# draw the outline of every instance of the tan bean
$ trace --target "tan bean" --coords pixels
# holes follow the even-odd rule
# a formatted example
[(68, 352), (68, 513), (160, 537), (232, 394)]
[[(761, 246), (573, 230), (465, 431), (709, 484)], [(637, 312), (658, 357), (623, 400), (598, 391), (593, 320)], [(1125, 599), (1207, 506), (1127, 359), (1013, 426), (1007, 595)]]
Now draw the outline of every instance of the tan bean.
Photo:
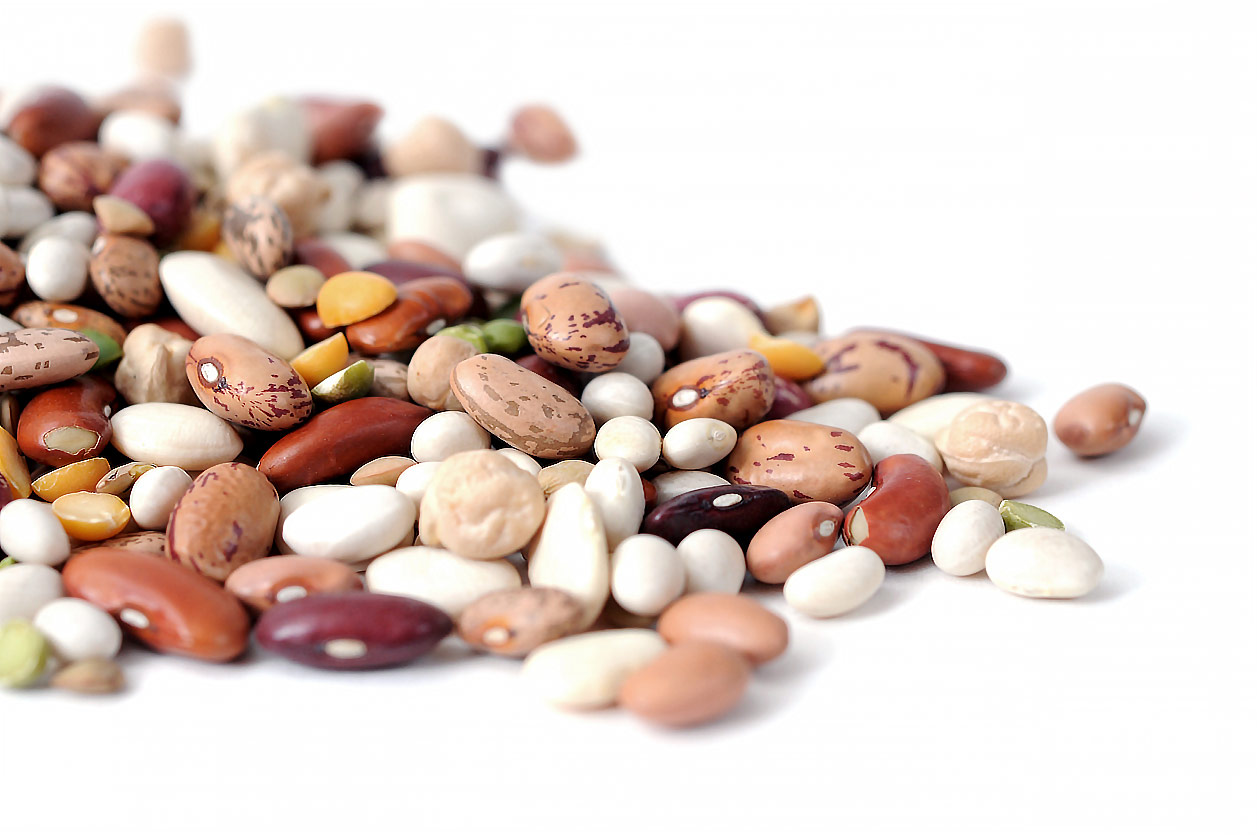
[(315, 594), (359, 590), (363, 585), (359, 575), (352, 567), (338, 560), (318, 557), (296, 556), (276, 556), (247, 563), (233, 570), (226, 578), (225, 588), (255, 611), (264, 611), (277, 604)]
[(873, 404), (885, 416), (939, 392), (945, 383), (945, 373), (941, 362), (925, 345), (910, 338), (882, 331), (854, 331), (844, 336), (824, 341), (815, 347), (828, 368), (822, 374), (804, 385), (805, 390), (818, 402), (839, 398), (855, 397)]
[(663, 612), (658, 621), (658, 631), (671, 645), (696, 641), (709, 641), (723, 644), (741, 653), (754, 665), (763, 664), (782, 655), (789, 644), (789, 628), (787, 622), (748, 596), (723, 593), (699, 593), (682, 597)]
[(733, 709), (740, 700), (750, 680), (750, 666), (742, 655), (722, 644), (696, 641), (672, 646), (629, 676), (620, 687), (619, 702), (622, 707), (646, 721), (672, 727), (692, 726), (714, 720)]
[(872, 473), (872, 464), (866, 448), (853, 433), (833, 427), (789, 419), (762, 422), (744, 432), (727, 461), (725, 473), (731, 483), (771, 487), (784, 491), (793, 502), (822, 501), (841, 505), (856, 497), (868, 482)]
[(89, 267), (92, 284), (109, 307), (121, 316), (132, 317), (148, 316), (157, 310), (164, 297), (158, 274), (158, 255), (156, 249), (145, 240), (118, 234), (104, 234), (97, 239), (92, 247)]
[(773, 374), (762, 354), (753, 351), (735, 350), (691, 360), (675, 366), (658, 376), (651, 387), (655, 402), (655, 419), (665, 430), (685, 420), (702, 417), (722, 420), (740, 431), (762, 419), (771, 408), (775, 391)]
[(458, 635), (474, 647), (496, 654), (522, 658), (541, 644), (573, 634), (581, 629), (584, 619), (584, 608), (576, 598), (559, 589), (527, 587), (497, 591), (483, 596), (462, 611), (458, 619)]
[(1090, 388), (1070, 399), (1058, 412), (1053, 423), (1054, 433), (1067, 447), (1080, 457), (1095, 457), (1115, 452), (1131, 442), (1142, 424), (1147, 407), (1144, 398), (1132, 389), (1120, 384), (1104, 384)]
[(168, 553), (172, 560), (186, 565), (214, 580), (223, 581), (235, 569), (248, 562), (269, 555), (279, 514), (279, 499), (273, 486), (254, 468), (235, 462), (212, 466), (201, 474), (179, 500), (171, 514), (166, 532)]
[(477, 559), (493, 559), (503, 557), (523, 548), (537, 531), (545, 516), (545, 497), (536, 479), (493, 450), (473, 450), (453, 455), (443, 461), (425, 490), (420, 509), (420, 536), (424, 545), (447, 548), (462, 556)]
[(843, 511), (835, 505), (824, 501), (797, 505), (770, 519), (751, 540), (746, 551), (747, 565), (750, 572), (759, 582), (781, 584), (799, 567), (832, 551), (841, 533)]
[(577, 371), (601, 372), (613, 369), (623, 358), (629, 347), (628, 330), (608, 295), (594, 283), (574, 273), (556, 273), (529, 286), (522, 296), (521, 309), (530, 344), (541, 358), (558, 366)]

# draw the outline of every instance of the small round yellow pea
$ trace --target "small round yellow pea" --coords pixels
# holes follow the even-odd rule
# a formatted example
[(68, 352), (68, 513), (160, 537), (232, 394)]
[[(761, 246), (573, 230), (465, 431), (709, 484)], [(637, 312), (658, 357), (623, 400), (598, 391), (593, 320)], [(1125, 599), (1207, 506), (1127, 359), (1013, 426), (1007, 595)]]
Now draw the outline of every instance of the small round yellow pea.
[(364, 320), (383, 311), (397, 299), (397, 290), (393, 283), (381, 276), (370, 272), (352, 271), (336, 275), (327, 280), (319, 290), (316, 301), (316, 310), (324, 325), (330, 328), (345, 326)]

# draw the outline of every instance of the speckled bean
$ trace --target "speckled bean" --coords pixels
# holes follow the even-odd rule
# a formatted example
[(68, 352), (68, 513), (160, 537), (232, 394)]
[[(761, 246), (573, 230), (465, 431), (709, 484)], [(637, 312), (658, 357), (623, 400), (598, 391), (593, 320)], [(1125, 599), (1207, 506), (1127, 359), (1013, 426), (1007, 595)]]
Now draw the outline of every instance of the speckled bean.
[(579, 628), (583, 618), (583, 608), (580, 602), (570, 595), (557, 589), (541, 588), (512, 588), (487, 593), (466, 607), (458, 617), (457, 626), (459, 636), (471, 646), (499, 655), (523, 657), (542, 644), (573, 634)]

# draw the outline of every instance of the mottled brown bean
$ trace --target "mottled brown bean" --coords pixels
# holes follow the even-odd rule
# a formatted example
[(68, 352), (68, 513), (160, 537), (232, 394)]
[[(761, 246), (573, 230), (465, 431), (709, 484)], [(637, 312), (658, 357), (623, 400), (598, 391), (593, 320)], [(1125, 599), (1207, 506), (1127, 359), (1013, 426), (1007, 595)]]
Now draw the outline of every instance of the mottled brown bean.
[(200, 474), (174, 507), (166, 531), (168, 556), (174, 561), (188, 566), (209, 578), (221, 582), (239, 566), (269, 555), (279, 514), (279, 500), (275, 489), (267, 479), (252, 467), (240, 463), (230, 462), (213, 466)]
[(707, 417), (722, 420), (740, 431), (762, 419), (772, 407), (775, 394), (774, 377), (764, 357), (755, 351), (736, 350), (699, 358), (679, 364), (660, 375), (651, 386), (655, 404), (655, 417), (665, 430), (684, 420)]
[(523, 657), (538, 646), (579, 631), (584, 623), (584, 610), (582, 604), (568, 593), (558, 589), (525, 587), (492, 592), (482, 597), (463, 610), (458, 620), (458, 634), (465, 641), (476, 648), (504, 656)]
[(787, 493), (794, 502), (822, 501), (841, 504), (854, 499), (871, 478), (872, 465), (868, 452), (855, 435), (845, 430), (809, 422), (784, 419), (755, 424), (744, 432), (727, 460), (726, 477), (734, 484), (751, 484), (777, 488)]
[(103, 234), (94, 243), (89, 267), (92, 284), (109, 307), (122, 317), (147, 317), (158, 309), (164, 297), (158, 273), (159, 258), (155, 248), (145, 240), (129, 236), (110, 234)]

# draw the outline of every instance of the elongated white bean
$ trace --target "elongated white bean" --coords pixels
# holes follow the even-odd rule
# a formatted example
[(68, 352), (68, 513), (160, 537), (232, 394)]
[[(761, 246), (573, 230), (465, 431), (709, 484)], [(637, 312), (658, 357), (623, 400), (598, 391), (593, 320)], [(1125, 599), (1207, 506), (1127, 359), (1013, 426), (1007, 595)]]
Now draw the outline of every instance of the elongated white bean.
[(283, 537), (297, 554), (335, 559), (350, 563), (358, 562), (392, 549), (404, 537), (408, 537), (414, 526), (413, 504), (408, 497), (393, 487), (382, 485), (367, 485), (318, 496), (289, 515), (283, 525)]
[(294, 550), (283, 537), (283, 526), (288, 517), (299, 508), (312, 501), (316, 497), (340, 490), (350, 489), (350, 485), (334, 484), (320, 484), (298, 488), (284, 495), (280, 501), (280, 510), (276, 527), (275, 545), (277, 553), (282, 555), (293, 554)]
[(645, 498), (640, 475), (631, 463), (622, 458), (609, 458), (601, 461), (591, 470), (584, 483), (584, 488), (588, 496), (598, 509), (604, 525), (609, 549), (613, 550), (624, 540), (639, 530), (645, 511)]
[(526, 687), (546, 702), (559, 707), (571, 709), (589, 709), (610, 706), (616, 702), (621, 685), (630, 675), (650, 662), (667, 648), (665, 642), (655, 631), (647, 629), (616, 629), (571, 636), (544, 644), (527, 656), (520, 672)]
[(678, 423), (668, 430), (662, 441), (662, 454), (669, 464), (677, 469), (688, 470), (702, 469), (716, 464), (731, 452), (738, 439), (736, 430), (726, 422), (712, 418), (696, 418)]
[(834, 617), (852, 611), (865, 603), (880, 588), (885, 576), (885, 566), (879, 556), (869, 548), (861, 546), (851, 546), (839, 550), (804, 565), (792, 573), (787, 579), (783, 589), (785, 600), (791, 607), (804, 614), (818, 618)]
[(866, 426), (857, 433), (857, 437), (864, 445), (874, 465), (892, 455), (905, 453), (917, 455), (941, 472), (943, 468), (942, 460), (932, 440), (924, 437), (901, 425), (887, 421), (876, 421)]
[(708, 487), (725, 485), (730, 484), (727, 480), (713, 473), (699, 470), (688, 471), (682, 470), (662, 474), (653, 479), (652, 483), (656, 489), (655, 505), (659, 505), (687, 492)]
[(993, 543), (1005, 534), (1005, 525), (998, 509), (987, 502), (977, 499), (960, 502), (943, 517), (934, 534), (931, 547), (932, 559), (939, 568), (947, 573), (958, 576), (968, 576), (982, 571), (985, 567), (987, 551)]
[(606, 602), (610, 591), (610, 568), (606, 536), (598, 510), (581, 485), (568, 483), (549, 496), (546, 518), (528, 553), (528, 578), (532, 586), (557, 588), (572, 595), (584, 605), (585, 618), (581, 628), (586, 628), (596, 619)]
[(522, 583), (518, 571), (507, 559), (482, 560), (465, 558), (444, 549), (418, 546), (394, 550), (380, 556), (371, 562), (365, 573), (366, 586), (371, 591), (405, 596), (424, 601), (440, 608), (453, 618), (457, 618), (467, 606), (490, 592), (520, 587)]
[(1076, 536), (1054, 528), (1038, 527), (1015, 530), (996, 540), (986, 553), (986, 571), (991, 580), (1001, 589), (1024, 597), (1045, 598), (1075, 598), (1087, 594), (1099, 584), (1104, 572), (1103, 562), (1093, 549)]
[(880, 419), (880, 413), (873, 405), (859, 398), (838, 398), (789, 414), (788, 419), (815, 423), (842, 429), (855, 434)]
[(181, 468), (169, 466), (162, 466), (146, 471), (135, 482), (129, 495), (129, 501), (132, 517), (140, 527), (149, 530), (165, 530), (171, 513), (181, 497), (192, 486), (192, 478)]
[(457, 411), (443, 411), (431, 416), (417, 426), (411, 440), (411, 456), (418, 462), (439, 462), (459, 452), (488, 449), (490, 445), (490, 435), (465, 412)]
[(191, 472), (199, 472), (216, 464), (233, 461), (243, 448), (243, 442), (228, 423), (203, 408), (173, 403), (151, 402), (128, 406), (118, 411), (111, 420), (113, 446), (131, 460), (151, 463), (161, 466), (175, 466)]
[(81, 660), (113, 658), (120, 650), (122, 639), (121, 630), (114, 618), (107, 612), (88, 601), (75, 598), (62, 598), (48, 603), (39, 609), (33, 620), (33, 624), (49, 642), (59, 659), (67, 663)]

